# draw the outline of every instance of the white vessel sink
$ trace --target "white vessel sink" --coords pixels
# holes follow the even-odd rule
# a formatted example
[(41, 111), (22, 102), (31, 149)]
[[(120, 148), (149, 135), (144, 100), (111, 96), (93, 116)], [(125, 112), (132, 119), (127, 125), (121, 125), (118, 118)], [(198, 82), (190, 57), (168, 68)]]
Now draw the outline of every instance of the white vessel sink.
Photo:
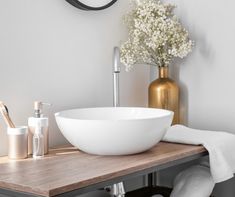
[(173, 117), (173, 112), (161, 109), (145, 108), (108, 107), (106, 108), (91, 108), (77, 109), (60, 112), (55, 114), (57, 123), (64, 137), (74, 146), (87, 153), (101, 155), (125, 155), (139, 153), (148, 150), (159, 142), (163, 137), (166, 131), (171, 125)]

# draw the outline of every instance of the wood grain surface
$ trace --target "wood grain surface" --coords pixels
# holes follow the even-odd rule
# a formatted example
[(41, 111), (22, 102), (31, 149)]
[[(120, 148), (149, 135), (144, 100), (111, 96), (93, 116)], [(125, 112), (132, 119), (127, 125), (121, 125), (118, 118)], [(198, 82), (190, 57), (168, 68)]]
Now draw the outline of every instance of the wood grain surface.
[(150, 150), (146, 152), (139, 154), (127, 156), (104, 156), (90, 155), (71, 147), (64, 147), (50, 150), (50, 154), (39, 160), (35, 160), (31, 158), (18, 161), (9, 160), (5, 157), (0, 158), (0, 188), (40, 195), (48, 197), (53, 196), (98, 183), (109, 180), (136, 172), (156, 166), (169, 163), (170, 162), (197, 154), (202, 153), (207, 151), (201, 146), (195, 146), (178, 144), (161, 142)]

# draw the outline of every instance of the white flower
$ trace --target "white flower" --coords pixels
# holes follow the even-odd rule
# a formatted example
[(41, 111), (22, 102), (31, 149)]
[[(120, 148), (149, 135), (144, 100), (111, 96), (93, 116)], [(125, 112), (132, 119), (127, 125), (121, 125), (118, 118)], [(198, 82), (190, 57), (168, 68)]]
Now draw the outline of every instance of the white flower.
[(173, 58), (177, 57), (184, 58), (192, 49), (193, 45), (193, 41), (190, 40), (187, 30), (182, 26), (177, 17), (173, 14), (173, 10), (176, 6), (169, 4), (164, 4), (159, 1), (151, 0), (134, 0), (135, 4), (133, 10), (126, 16), (125, 16), (124, 20), (128, 27), (129, 31), (129, 35), (128, 40), (121, 45), (121, 62), (126, 66), (126, 70), (132, 69), (133, 65), (139, 63), (143, 63), (155, 65), (159, 66), (163, 66), (170, 63)]

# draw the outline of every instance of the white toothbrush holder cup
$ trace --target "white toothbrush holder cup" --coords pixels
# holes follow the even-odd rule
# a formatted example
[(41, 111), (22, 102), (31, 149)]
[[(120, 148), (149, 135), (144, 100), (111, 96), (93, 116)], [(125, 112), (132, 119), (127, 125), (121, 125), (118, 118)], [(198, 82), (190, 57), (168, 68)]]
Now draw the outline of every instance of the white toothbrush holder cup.
[(8, 139), (8, 155), (9, 159), (23, 159), (27, 158), (28, 154), (28, 127), (22, 126), (23, 127), (9, 128), (7, 129)]

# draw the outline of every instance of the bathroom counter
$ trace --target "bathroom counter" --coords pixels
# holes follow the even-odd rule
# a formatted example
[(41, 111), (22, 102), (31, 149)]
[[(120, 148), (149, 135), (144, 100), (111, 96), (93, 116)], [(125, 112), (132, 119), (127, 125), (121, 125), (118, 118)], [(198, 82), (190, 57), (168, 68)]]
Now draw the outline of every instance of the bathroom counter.
[(91, 191), (139, 176), (170, 167), (176, 165), (190, 161), (195, 160), (208, 154), (206, 150), (201, 146), (187, 145), (161, 142), (150, 150), (141, 154), (126, 156), (99, 156), (86, 154), (73, 147), (63, 147), (55, 149), (51, 149), (49, 155), (39, 160), (33, 160), (31, 157), (25, 160), (15, 161), (9, 160), (5, 157), (0, 158), (0, 194), (5, 194), (11, 196), (43, 196), (47, 197), (54, 196), (73, 196)]

